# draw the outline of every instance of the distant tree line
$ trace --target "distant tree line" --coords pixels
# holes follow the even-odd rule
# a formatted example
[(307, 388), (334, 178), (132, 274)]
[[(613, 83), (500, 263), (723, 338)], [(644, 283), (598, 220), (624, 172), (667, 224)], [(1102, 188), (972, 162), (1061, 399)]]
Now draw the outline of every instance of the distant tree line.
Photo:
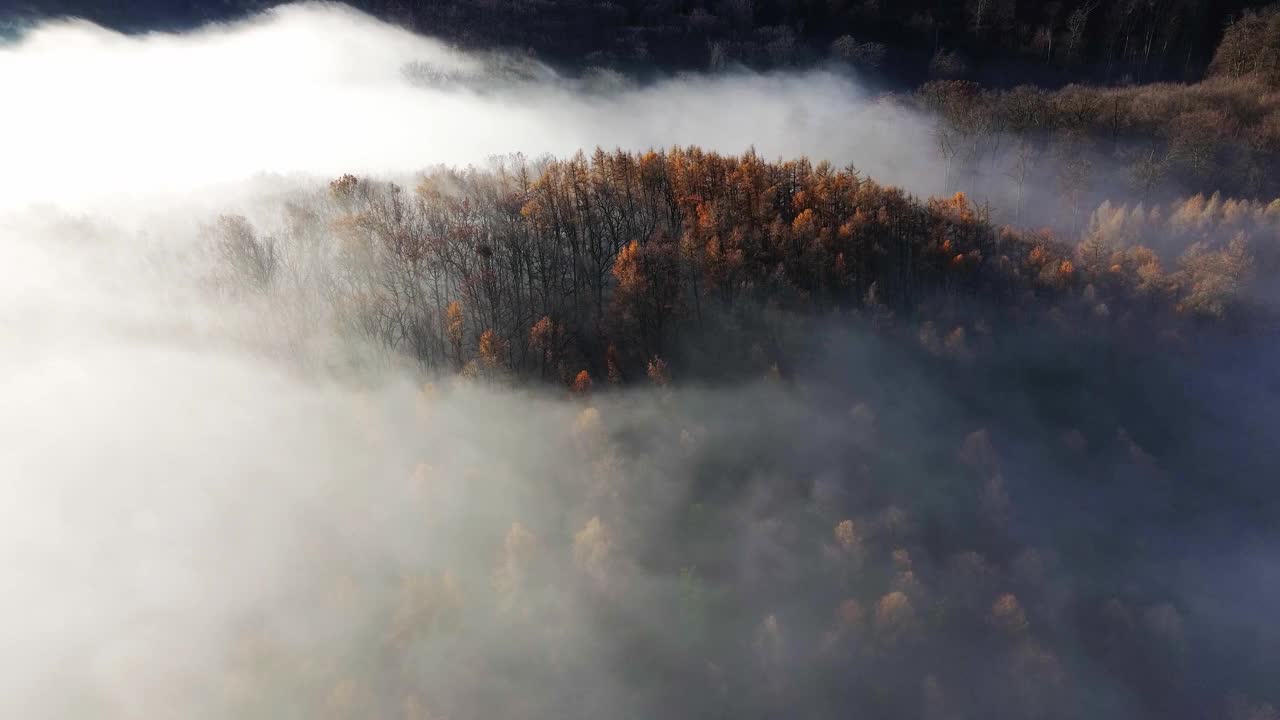
[[(966, 74), (987, 82), (1030, 81), (1195, 79), (1204, 71), (1226, 25), (1261, 4), (1250, 0), (969, 0), (944, 4), (930, 0), (638, 0), (514, 0), (509, 2), (398, 0), (347, 0), (348, 4), (413, 29), (473, 47), (502, 46), (535, 52), (539, 57), (565, 67), (602, 66), (631, 69), (701, 69), (739, 63), (758, 68), (785, 67), (833, 57), (889, 71), (895, 79), (915, 84), (926, 77)], [(104, 2), (97, 0), (57, 0), (25, 6), (29, 15), (75, 14), (127, 30), (188, 26), (210, 20), (223, 20), (281, 4), (278, 0), (216, 0)]]
[[(1263, 16), (1253, 16), (1233, 26), (1215, 58), (1212, 77), (1194, 84), (1162, 83), (1110, 87), (1077, 84), (1051, 91), (1025, 84), (1008, 90), (986, 88), (965, 80), (937, 80), (922, 85), (908, 102), (929, 112), (935, 120), (935, 147), (943, 166), (943, 188), (1008, 187), (1015, 221), (1023, 221), (1024, 194), (1029, 186), (1057, 187), (1071, 217), (1066, 226), (1078, 229), (1082, 209), (1107, 197), (1124, 196), (1147, 202), (1164, 201), (1180, 195), (1217, 192), (1266, 200), (1280, 196), (1280, 173), (1276, 173), (1280, 149), (1280, 106), (1273, 88), (1277, 78), (1265, 60), (1268, 53), (1280, 52), (1280, 36), (1266, 43), (1249, 41), (1248, 63), (1236, 60), (1238, 36)], [(1280, 13), (1272, 13), (1273, 20), (1280, 28)]]

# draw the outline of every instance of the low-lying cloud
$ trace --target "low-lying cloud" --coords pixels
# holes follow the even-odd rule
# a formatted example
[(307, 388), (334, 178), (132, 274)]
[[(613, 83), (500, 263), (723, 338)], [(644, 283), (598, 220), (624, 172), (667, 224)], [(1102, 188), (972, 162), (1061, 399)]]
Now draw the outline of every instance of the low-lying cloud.
[[(308, 4), (283, 7), (247, 20), (181, 34), (121, 35), (82, 21), (49, 21), (0, 50), (0, 80), (6, 89), (5, 176), (0, 187), (4, 205), (179, 191), (238, 181), (260, 172), (333, 176), (343, 173), (411, 173), (429, 165), (481, 163), (494, 154), (568, 154), (594, 146), (637, 148), (692, 144), (734, 154), (753, 146), (766, 157), (806, 154), (840, 164), (852, 162), (891, 183), (917, 180), (928, 162), (927, 127), (914, 116), (874, 102), (852, 77), (834, 71), (686, 76), (639, 86), (620, 79), (590, 83), (566, 80), (534, 61), (507, 56), (469, 55), (337, 5)], [(495, 67), (525, 67), (520, 84), (488, 93), (482, 83)], [(423, 76), (465, 80), (431, 85), (420, 81)]]

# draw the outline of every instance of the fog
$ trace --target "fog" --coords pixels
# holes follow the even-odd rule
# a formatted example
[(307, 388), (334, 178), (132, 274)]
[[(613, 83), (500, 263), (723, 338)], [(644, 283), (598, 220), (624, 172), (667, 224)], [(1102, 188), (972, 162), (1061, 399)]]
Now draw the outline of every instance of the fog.
[[(1078, 348), (1027, 339), (990, 364), (953, 364), (829, 318), (777, 318), (778, 331), (817, 339), (786, 379), (631, 387), (586, 394), (430, 373), (365, 338), (349, 336), (299, 279), (292, 293), (236, 294), (219, 287), (206, 227), (218, 213), (238, 212), (286, 240), (285, 201), (321, 204), (329, 180), (343, 173), (406, 178), (431, 165), (483, 165), (492, 156), (680, 145), (854, 164), (874, 178), (926, 194), (939, 184), (928, 120), (873, 99), (842, 71), (691, 76), (640, 85), (607, 76), (568, 78), (535, 64), (511, 70), (510, 56), (468, 55), (336, 6), (303, 5), (181, 35), (121, 36), (78, 21), (46, 22), (0, 50), (5, 125), (0, 142), (0, 438), (0, 716), (23, 718), (147, 718), (848, 717), (1190, 717), (1217, 710), (1234, 689), (1261, 703), (1280, 643), (1266, 609), (1278, 600), (1272, 491), (1265, 488), (1277, 389), (1257, 354), (1203, 373), (1168, 359), (1149, 373), (1081, 351), (1069, 390), (1044, 392), (1017, 370), (1053, 367)], [(1150, 695), (1172, 676), (1185, 691), (1164, 700)], [(947, 618), (972, 618), (973, 634), (940, 629)], [(1221, 497), (1199, 497), (1207, 480), (1220, 480)]]
[[(565, 155), (597, 146), (639, 148), (694, 144), (734, 154), (753, 146), (766, 157), (806, 154), (841, 164), (852, 162), (888, 182), (917, 181), (922, 188), (931, 174), (927, 123), (871, 99), (850, 75), (830, 71), (692, 76), (638, 86), (620, 78), (601, 77), (595, 82), (565, 79), (533, 61), (504, 56), (470, 56), (339, 6), (308, 4), (280, 8), (260, 17), (180, 35), (123, 36), (84, 22), (65, 21), (42, 23), (0, 51), (0, 80), (6, 89), (6, 178), (0, 188), (5, 205), (92, 199), (118, 201), (130, 195), (180, 191), (237, 181), (260, 172), (320, 175), (411, 173), (434, 163), (465, 165), (508, 153)], [(496, 92), (488, 89), (495, 66), (513, 72), (521, 81)], [(462, 79), (445, 85), (421, 83), (422, 76)]]

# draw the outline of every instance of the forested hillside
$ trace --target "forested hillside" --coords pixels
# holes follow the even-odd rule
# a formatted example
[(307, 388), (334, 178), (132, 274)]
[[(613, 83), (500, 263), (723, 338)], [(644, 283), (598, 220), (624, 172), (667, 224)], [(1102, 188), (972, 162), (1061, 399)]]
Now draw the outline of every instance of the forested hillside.
[(1253, 292), (1273, 286), (1280, 248), (1276, 236), (1280, 205), (1202, 197), (1148, 209), (1103, 205), (1079, 238), (993, 226), (964, 195), (924, 202), (846, 170), (802, 160), (770, 163), (753, 154), (736, 157), (679, 148), (636, 155), (620, 151), (528, 164), (519, 156), (492, 169), (428, 173), (414, 191), (345, 175), (331, 183), (327, 195), (291, 201), (285, 226), (261, 232), (241, 216), (223, 216), (207, 231), (226, 266), (226, 288), (292, 295), (322, 284), (345, 327), (416, 359), (425, 367), (572, 383), (580, 371), (595, 378), (634, 379), (664, 357), (710, 379), (777, 370), (791, 350), (784, 325), (810, 318), (853, 315), (883, 330), (921, 331), (925, 346), (958, 354), (1050, 321), (1062, 331), (1143, 344), (1194, 342), (1199, 333), (1238, 330), (1268, 313)]
[[(1196, 79), (1208, 68), (1225, 25), (1263, 3), (1249, 0), (1098, 0), (1064, 1), (968, 0), (961, 2), (850, 0), (623, 0), (617, 2), (580, 0), (493, 2), (466, 0), (351, 0), (348, 4), (424, 33), (445, 37), (473, 48), (503, 47), (534, 52), (538, 57), (568, 67), (592, 65), (640, 70), (657, 67), (667, 70), (716, 68), (739, 62), (757, 68), (796, 66), (830, 57), (879, 70), (893, 78), (915, 83), (928, 75), (974, 74), (985, 81), (1035, 80), (1058, 83), (1075, 79), (1152, 81)], [(277, 0), (189, 0), (185, 2), (66, 0), (22, 4), (17, 6), (34, 16), (77, 15), (126, 31), (189, 27), (212, 20), (230, 20), (280, 4)]]

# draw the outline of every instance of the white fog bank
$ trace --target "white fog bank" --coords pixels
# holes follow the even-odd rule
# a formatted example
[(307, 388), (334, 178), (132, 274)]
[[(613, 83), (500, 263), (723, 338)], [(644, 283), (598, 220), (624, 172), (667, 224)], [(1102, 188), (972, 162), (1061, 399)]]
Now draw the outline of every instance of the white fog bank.
[(851, 77), (820, 70), (798, 73), (689, 75), (640, 86), (619, 79), (595, 84), (568, 80), (537, 64), (525, 68), (526, 81), (502, 88), (415, 83), (406, 69), (452, 77), (483, 77), (486, 61), (337, 5), (290, 5), (252, 19), (181, 34), (120, 35), (83, 21), (48, 21), (0, 50), (0, 86), (5, 88), (5, 131), (0, 136), (6, 171), (0, 179), (0, 208), (31, 203), (63, 204), (189, 190), (239, 181), (260, 172), (328, 176), (344, 173), (408, 173), (439, 163), (466, 165), (508, 153), (563, 155), (596, 147), (638, 149), (692, 144), (734, 154), (753, 146), (766, 157), (801, 155), (855, 165), (883, 181), (932, 188), (931, 147), (926, 121), (872, 100)]

